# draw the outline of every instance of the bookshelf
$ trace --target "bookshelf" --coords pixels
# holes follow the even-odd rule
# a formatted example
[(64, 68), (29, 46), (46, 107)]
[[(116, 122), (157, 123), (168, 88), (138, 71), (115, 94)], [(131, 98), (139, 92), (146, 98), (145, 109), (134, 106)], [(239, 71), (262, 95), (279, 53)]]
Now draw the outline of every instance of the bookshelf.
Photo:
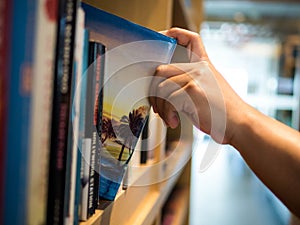
[[(124, 224), (135, 224), (152, 225), (156, 220), (160, 220), (160, 212), (168, 197), (176, 183), (179, 183), (184, 174), (188, 175), (188, 166), (178, 170), (178, 173), (176, 173), (168, 179), (166, 179), (158, 183), (146, 186), (131, 186), (125, 191), (120, 191), (114, 202), (113, 202), (103, 210), (99, 210), (86, 222), (79, 223), (82, 225), (111, 224), (111, 225)], [(190, 155), (191, 145), (188, 143), (182, 143), (177, 146), (176, 158), (178, 158), (177, 162), (171, 161), (167, 162), (165, 166), (170, 167), (178, 166), (182, 165), (184, 159)], [(186, 191), (184, 197), (188, 197), (188, 191)], [(150, 166), (148, 173), (153, 173)], [(183, 169), (185, 173), (183, 173)]]
[(141, 0), (131, 0), (125, 2), (121, 0), (110, 1), (106, 0), (105, 1), (91, 0), (84, 0), (83, 2), (87, 3), (119, 16), (146, 27), (158, 31), (167, 29), (173, 26), (177, 26), (195, 31), (200, 31), (200, 25), (203, 18), (203, 14), (201, 13), (203, 9), (202, 0), (155, 0), (151, 1)]
[[(176, 140), (176, 131), (169, 132), (158, 125), (156, 134), (157, 136), (166, 135), (167, 142), (167, 151), (164, 144), (159, 145), (154, 151), (156, 161), (163, 162), (158, 165), (148, 164), (136, 167), (131, 167), (130, 172), (135, 175), (133, 183), (125, 190), (120, 190), (114, 202), (101, 202), (100, 208), (88, 221), (79, 223), (82, 225), (101, 225), (105, 224), (116, 225), (158, 225), (162, 224), (163, 213), (163, 209), (168, 203), (176, 206), (176, 214), (179, 216), (173, 220), (172, 224), (188, 224), (189, 192), (190, 178), (190, 159), (192, 148), (192, 125), (182, 115), (181, 131), (183, 135), (181, 135), (182, 140)], [(199, 31), (202, 14), (200, 13), (202, 9), (202, 1), (166, 0), (156, 0), (150, 1), (142, 0), (131, 0), (125, 2), (121, 0), (110, 1), (84, 0), (84, 2), (151, 29), (158, 31), (167, 29), (173, 26), (177, 26), (195, 31)], [(176, 192), (177, 186), (181, 189), (179, 198), (174, 198), (179, 202), (173, 203), (168, 201), (169, 197)], [(140, 179), (145, 179), (146, 176), (149, 180), (148, 185), (141, 185)], [(168, 156), (165, 152), (169, 152)]]
[(109, 12), (146, 27), (157, 31), (166, 29), (170, 27), (172, 22), (172, 10), (173, 0), (157, 0), (151, 1), (141, 0), (143, 1), (136, 0), (124, 1), (120, 0), (112, 1), (104, 0), (106, 1), (90, 0), (84, 0), (84, 2)]
[[(163, 208), (168, 204), (173, 205), (176, 209), (176, 217), (173, 224), (188, 224), (190, 173), (190, 159), (192, 152), (192, 127), (185, 117), (181, 116), (181, 130), (184, 135), (181, 135), (181, 141), (176, 141), (172, 139), (168, 144), (168, 150), (159, 145), (155, 150), (156, 159), (158, 163), (153, 163), (131, 168), (130, 172), (136, 176), (133, 182), (126, 190), (120, 190), (117, 195), (115, 200), (111, 202), (100, 201), (100, 209), (87, 221), (79, 223), (82, 225), (130, 225), (134, 224), (139, 225), (160, 225), (163, 217)], [(181, 195), (174, 198), (169, 198), (176, 193)], [(175, 192), (178, 187), (181, 192)], [(167, 155), (163, 154), (167, 151)]]
[[(0, 8), (3, 12), (0, 17), (5, 32), (0, 34), (0, 48), (1, 66), (4, 76), (0, 76), (0, 88), (2, 92), (0, 96), (0, 121), (3, 126), (0, 130), (0, 151), (2, 166), (0, 192), (0, 224), (76, 224), (79, 219), (88, 221), (78, 223), (91, 225), (98, 224), (142, 224), (157, 225), (161, 224), (162, 211), (171, 193), (177, 185), (185, 185), (184, 199), (189, 199), (189, 179), (183, 179), (189, 176), (190, 159), (192, 148), (192, 126), (183, 116), (181, 127), (182, 139), (177, 139), (178, 131), (172, 132), (163, 126), (161, 121), (154, 113), (150, 114), (156, 119), (154, 139), (161, 138), (168, 141), (156, 146), (153, 150), (154, 160), (138, 167), (131, 165), (128, 170), (128, 180), (130, 185), (126, 188), (114, 188), (121, 182), (108, 183), (109, 191), (118, 189), (117, 198), (112, 194), (114, 201), (101, 201), (100, 209), (97, 208), (99, 178), (95, 173), (99, 159), (95, 152), (100, 149), (100, 142), (97, 138), (97, 130), (89, 129), (103, 122), (100, 100), (96, 102), (104, 67), (99, 56), (104, 54), (104, 47), (100, 49), (100, 42), (91, 51), (92, 32), (87, 31), (84, 22), (88, 15), (82, 8), (77, 10), (77, 0), (39, 0), (12, 1), (4, 0)], [(192, 7), (201, 8), (199, 1), (163, 0), (148, 1), (144, 0), (114, 1), (84, 0), (84, 2), (156, 31), (165, 30), (174, 25), (197, 30), (200, 17), (191, 16)], [(121, 137), (125, 144), (116, 139), (110, 147), (121, 146), (118, 160), (124, 162), (121, 172), (125, 171), (125, 157), (131, 156), (133, 141), (126, 137)], [(90, 56), (97, 65), (90, 67), (94, 70), (92, 76), (88, 76), (88, 80), (79, 80), (88, 73), (83, 73), (91, 62)], [(185, 210), (181, 212), (181, 221), (187, 221), (188, 201), (185, 201)], [(139, 107), (139, 111), (144, 123), (146, 108)], [(117, 122), (119, 132), (124, 124), (121, 115)], [(172, 54), (176, 45), (174, 40), (157, 34), (173, 43)], [(84, 83), (76, 94), (78, 82)], [(89, 11), (89, 15), (94, 16), (93, 11)], [(130, 117), (132, 110), (126, 116)], [(123, 155), (126, 146), (127, 153)], [(134, 74), (138, 74), (135, 69)], [(176, 23), (180, 20), (181, 24)]]

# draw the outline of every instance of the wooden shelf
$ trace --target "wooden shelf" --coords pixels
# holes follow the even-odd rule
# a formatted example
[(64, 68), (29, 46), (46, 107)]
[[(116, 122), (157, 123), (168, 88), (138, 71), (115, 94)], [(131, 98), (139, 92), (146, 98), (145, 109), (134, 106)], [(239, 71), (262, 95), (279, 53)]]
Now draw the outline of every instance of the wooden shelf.
[(180, 27), (186, 29), (188, 29), (195, 32), (199, 32), (200, 30), (200, 26), (201, 22), (203, 19), (203, 3), (202, 1), (194, 0), (189, 1), (181, 0), (174, 0), (172, 23), (172, 26)]
[(187, 185), (182, 186), (180, 185), (176, 185), (174, 189), (170, 195), (168, 200), (163, 208), (162, 213), (162, 225), (177, 225), (188, 224), (186, 221), (187, 216), (189, 207), (189, 186)]
[(119, 16), (146, 27), (157, 31), (164, 30), (170, 28), (172, 24), (172, 16), (173, 0), (150, 0), (152, 1), (144, 0), (132, 0), (128, 1), (118, 0), (111, 1), (107, 0), (83, 0), (87, 3)]
[[(101, 204), (108, 204), (104, 210), (99, 210), (86, 222), (81, 222), (80, 225), (98, 225), (102, 224), (119, 225), (152, 225), (156, 217), (159, 213), (177, 181), (190, 158), (192, 147), (191, 143), (178, 143), (176, 149), (174, 149), (174, 153), (169, 156), (161, 166), (165, 173), (164, 174), (168, 177), (162, 178), (160, 182), (147, 185), (135, 185), (129, 186), (127, 190), (123, 190), (119, 192), (114, 202), (111, 202), (110, 204), (102, 202)], [(147, 172), (151, 172), (152, 167), (148, 167)], [(174, 174), (169, 173), (172, 168)], [(141, 178), (142, 179), (146, 176), (143, 174)], [(138, 179), (136, 183), (139, 183)]]
[(196, 32), (200, 32), (200, 25), (203, 20), (203, 0), (192, 0), (188, 1), (182, 0), (132, 0), (128, 1), (118, 0), (111, 1), (107, 0), (98, 1), (100, 0), (83, 0), (87, 3), (119, 16), (146, 27), (158, 31), (168, 29), (173, 26), (176, 26), (188, 29)]

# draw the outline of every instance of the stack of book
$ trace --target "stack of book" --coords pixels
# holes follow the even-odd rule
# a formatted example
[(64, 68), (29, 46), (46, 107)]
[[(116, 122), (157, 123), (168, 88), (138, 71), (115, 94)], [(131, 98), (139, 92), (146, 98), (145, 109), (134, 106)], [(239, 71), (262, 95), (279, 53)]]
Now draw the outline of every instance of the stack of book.
[(127, 168), (149, 116), (148, 89), (152, 75), (158, 65), (170, 62), (177, 42), (168, 37), (76, 0), (5, 0), (0, 2), (0, 26), (2, 31), (0, 35), (0, 87), (1, 91), (0, 100), (0, 164), (1, 168), (0, 207), (0, 224), (10, 225), (27, 224), (76, 224), (87, 219), (95, 213), (101, 199), (110, 201), (114, 200), (122, 182)]

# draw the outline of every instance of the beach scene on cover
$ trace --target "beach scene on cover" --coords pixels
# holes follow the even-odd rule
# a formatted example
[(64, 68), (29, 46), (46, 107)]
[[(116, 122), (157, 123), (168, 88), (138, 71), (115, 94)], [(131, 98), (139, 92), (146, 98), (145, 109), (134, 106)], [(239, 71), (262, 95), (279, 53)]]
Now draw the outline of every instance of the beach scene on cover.
[[(144, 70), (146, 65), (143, 62), (144, 66), (140, 64), (133, 64), (119, 70), (115, 73), (104, 83), (103, 90), (103, 100), (102, 119), (101, 140), (102, 146), (100, 154), (100, 184), (99, 195), (100, 199), (114, 200), (126, 170), (126, 168), (133, 154), (139, 137), (147, 120), (149, 112), (149, 104), (147, 98), (142, 96), (146, 96), (147, 91), (148, 91), (149, 79), (142, 79), (146, 76)], [(140, 74), (136, 72), (140, 70)], [(138, 78), (139, 75), (143, 78)]]
[(137, 69), (142, 67), (141, 65), (133, 64), (122, 69), (112, 76), (110, 78), (104, 85), (103, 94), (102, 132), (101, 133), (102, 153), (107, 156), (107, 152), (113, 158), (123, 163), (128, 163), (133, 153), (138, 139), (141, 133), (149, 113), (149, 104), (146, 98), (140, 99), (140, 96), (145, 96), (145, 92), (148, 88), (147, 80), (138, 78)]

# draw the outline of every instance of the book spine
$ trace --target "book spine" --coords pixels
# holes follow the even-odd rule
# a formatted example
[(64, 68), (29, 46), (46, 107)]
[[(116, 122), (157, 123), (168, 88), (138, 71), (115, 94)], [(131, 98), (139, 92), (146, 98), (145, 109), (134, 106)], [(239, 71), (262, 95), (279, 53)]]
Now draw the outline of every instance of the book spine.
[(89, 177), (88, 204), (88, 217), (92, 216), (93, 215), (95, 211), (94, 206), (94, 201), (93, 196), (94, 198), (95, 180), (95, 167), (96, 161), (95, 156), (96, 158), (97, 144), (97, 134), (95, 130), (94, 132), (93, 130), (92, 135), (91, 150), (90, 148), (91, 153), (90, 164)]
[(53, 83), (55, 54), (57, 19), (57, 0), (52, 0), (50, 5), (48, 0), (39, 0), (38, 5), (37, 12), (35, 44), (35, 52), (32, 80), (32, 95), (31, 118), (30, 146), (29, 157), (29, 166), (28, 171), (29, 177), (28, 184), (27, 221), (28, 224), (37, 225), (46, 223), (46, 215), (48, 179), (49, 155), (50, 151), (51, 117)]
[(78, 148), (79, 116), (80, 104), (79, 83), (81, 79), (82, 75), (83, 48), (84, 36), (84, 12), (80, 7), (78, 10), (77, 17), (76, 34), (75, 49), (74, 74), (72, 82), (72, 96), (71, 100), (72, 106), (72, 115), (70, 118), (70, 123), (69, 130), (70, 128), (69, 137), (69, 142), (68, 146), (69, 152), (67, 156), (67, 166), (65, 192), (65, 220), (64, 225), (73, 225), (74, 221), (75, 193), (77, 168)]
[(102, 87), (104, 72), (104, 56), (105, 48), (102, 44), (95, 42), (90, 41), (89, 46), (89, 65), (90, 65), (88, 75), (92, 81), (92, 86), (88, 86), (91, 90), (91, 106), (89, 111), (88, 122), (89, 127), (88, 128), (92, 138), (91, 153), (90, 163), (89, 184), (88, 210), (88, 217), (94, 214), (96, 208), (98, 203), (99, 177), (100, 161), (99, 163), (100, 153), (100, 139), (102, 119), (102, 106), (103, 102), (102, 91)]
[(95, 97), (96, 101), (95, 102), (94, 125), (96, 129), (97, 134), (96, 139), (97, 146), (95, 158), (95, 165), (94, 184), (95, 182), (93, 200), (94, 200), (93, 204), (94, 210), (98, 208), (99, 198), (99, 193), (98, 195), (99, 190), (100, 182), (99, 184), (100, 174), (100, 156), (102, 145), (101, 140), (102, 128), (102, 124), (103, 102), (103, 87), (104, 83), (105, 55), (106, 50), (105, 46), (100, 43), (95, 42), (97, 54), (96, 59), (97, 64), (96, 65), (96, 84)]
[(83, 138), (82, 143), (82, 151), (81, 170), (81, 176), (80, 174), (81, 180), (81, 199), (80, 216), (80, 220), (85, 221), (88, 219), (88, 207), (89, 179), (89, 167), (90, 157), (91, 151), (90, 153), (91, 145), (91, 138)]
[(29, 142), (30, 112), (31, 96), (31, 86), (30, 84), (33, 60), (35, 24), (34, 22), (36, 13), (36, 0), (11, 0), (12, 12), (11, 22), (12, 26), (12, 30), (10, 38), (11, 48), (10, 47), (9, 69), (7, 109), (7, 120), (5, 161), (4, 204), (4, 220), (3, 224), (7, 225), (14, 224), (23, 224), (25, 220), (26, 214), (27, 182), (28, 178), (27, 173)]
[(74, 55), (76, 22), (77, 10), (80, 3), (76, 0), (65, 0), (63, 1), (59, 1), (58, 14), (58, 30), (57, 37), (54, 84), (53, 87), (54, 92), (53, 96), (52, 119), (51, 142), (49, 174), (49, 178), (47, 210), (47, 224), (63, 224), (64, 220), (63, 216), (64, 208), (64, 196), (66, 173), (66, 160), (68, 148), (69, 120), (70, 116), (71, 92), (72, 94), (71, 86), (73, 71), (73, 65)]
[(79, 84), (80, 98), (79, 128), (78, 149), (78, 156), (79, 154), (78, 160), (77, 183), (76, 189), (75, 210), (76, 210), (75, 215), (79, 215), (77, 220), (83, 220), (86, 216), (84, 212), (84, 206), (83, 202), (88, 202), (83, 199), (85, 199), (84, 192), (86, 186), (85, 177), (86, 173), (88, 178), (88, 170), (85, 174), (85, 169), (89, 165), (85, 163), (85, 149), (84, 145), (85, 133), (86, 101), (87, 79), (88, 56), (88, 52), (89, 34), (88, 30), (85, 30), (84, 35), (83, 58), (82, 66), (83, 68), (83, 72), (81, 80)]
[(2, 30), (0, 37), (0, 74), (1, 72), (0, 79), (0, 125), (1, 123), (0, 130), (0, 224), (3, 224), (3, 215), (4, 183), (4, 167), (5, 147), (6, 135), (7, 107), (6, 103), (8, 98), (8, 91), (9, 81), (8, 83), (9, 75), (9, 60), (10, 46), (11, 42), (9, 41), (10, 37), (11, 23), (11, 1), (7, 0), (0, 1), (0, 30)]
[(90, 195), (90, 190), (94, 190), (92, 188), (94, 183), (90, 183), (92, 182), (90, 171), (91, 164), (93, 152), (92, 150), (93, 136), (93, 128), (94, 114), (94, 101), (95, 81), (94, 77), (95, 73), (93, 64), (95, 57), (94, 52), (92, 47), (89, 42), (88, 49), (88, 66), (87, 71), (85, 74), (86, 83), (85, 104), (85, 110), (84, 133), (84, 140), (82, 150), (82, 157), (83, 155), (82, 164), (82, 203), (81, 220), (87, 220), (91, 216), (90, 211), (89, 199)]

